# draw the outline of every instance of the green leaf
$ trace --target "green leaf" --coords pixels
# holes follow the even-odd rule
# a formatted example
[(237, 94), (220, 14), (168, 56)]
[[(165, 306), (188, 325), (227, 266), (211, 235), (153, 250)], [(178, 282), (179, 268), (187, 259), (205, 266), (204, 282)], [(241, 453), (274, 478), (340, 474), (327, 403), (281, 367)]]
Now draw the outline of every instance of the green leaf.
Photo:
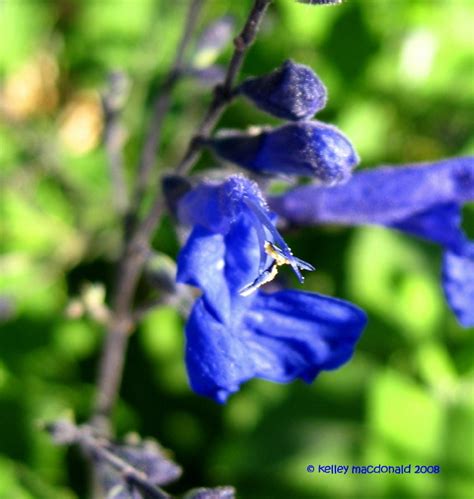
[(426, 462), (435, 462), (442, 457), (442, 442), (439, 437), (443, 432), (446, 416), (445, 410), (439, 400), (434, 397), (422, 387), (410, 379), (392, 370), (387, 370), (373, 377), (368, 400), (369, 428), (377, 438), (385, 440), (409, 456), (411, 461), (420, 460)]

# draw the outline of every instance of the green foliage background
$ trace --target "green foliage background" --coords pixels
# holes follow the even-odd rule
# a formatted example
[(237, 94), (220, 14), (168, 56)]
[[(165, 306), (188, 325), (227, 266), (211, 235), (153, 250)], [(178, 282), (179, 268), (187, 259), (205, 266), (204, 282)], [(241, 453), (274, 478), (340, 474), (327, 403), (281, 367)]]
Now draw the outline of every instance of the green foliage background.
[[(474, 496), (474, 332), (460, 328), (444, 302), (439, 282), (441, 252), (437, 247), (376, 227), (352, 229), (316, 227), (287, 235), (296, 254), (319, 267), (307, 280), (305, 288), (345, 298), (367, 309), (370, 321), (353, 361), (336, 372), (323, 374), (312, 384), (277, 385), (258, 380), (250, 382), (223, 407), (189, 392), (183, 361), (183, 321), (172, 308), (160, 308), (150, 314), (132, 338), (115, 422), (119, 435), (131, 430), (157, 438), (185, 468), (183, 479), (169, 490), (178, 492), (197, 485), (233, 484), (242, 498), (466, 498)], [(127, 176), (132, 179), (149, 113), (151, 99), (173, 56), (187, 2), (140, 0), (77, 1), (71, 0), (7, 0), (0, 3), (0, 75), (3, 100), (0, 127), (0, 161), (2, 172), (1, 225), (0, 441), (0, 497), (19, 499), (86, 497), (85, 467), (75, 451), (55, 447), (37, 428), (37, 422), (73, 412), (79, 421), (87, 420), (93, 398), (95, 369), (103, 336), (102, 327), (87, 316), (75, 319), (64, 312), (86, 283), (98, 283), (109, 289), (120, 236), (104, 153), (99, 145), (82, 152), (68, 148), (61, 136), (70, 103), (79, 92), (93, 100), (104, 87), (108, 70), (120, 67), (129, 73), (133, 87), (125, 111)], [(383, 163), (408, 163), (472, 153), (474, 7), (470, 0), (351, 0), (339, 7), (309, 7), (287, 0), (278, 0), (273, 5), (243, 69), (243, 76), (264, 73), (289, 57), (313, 67), (329, 88), (330, 101), (319, 119), (337, 124), (354, 141), (365, 168)], [(164, 132), (164, 144), (156, 167), (168, 169), (180, 155), (208, 101), (210, 91), (190, 80), (180, 83)], [(441, 465), (439, 475), (324, 476), (305, 472), (307, 464), (408, 464)], [(21, 111), (27, 99), (13, 84), (32, 84), (24, 67), (47, 58), (47, 75), (56, 67), (58, 75), (29, 111)], [(276, 122), (240, 100), (224, 115), (222, 126), (234, 127)], [(218, 15), (234, 14), (240, 27), (251, 2), (207, 1), (200, 29)], [(178, 246), (171, 224), (166, 220), (155, 237), (155, 248), (175, 257)], [(474, 237), (473, 206), (465, 208), (465, 229)], [(215, 160), (206, 154), (199, 167), (211, 166)], [(218, 58), (223, 64), (229, 59), (230, 47)], [(48, 92), (56, 92), (57, 100), (48, 105)], [(100, 305), (100, 287), (91, 292)]]

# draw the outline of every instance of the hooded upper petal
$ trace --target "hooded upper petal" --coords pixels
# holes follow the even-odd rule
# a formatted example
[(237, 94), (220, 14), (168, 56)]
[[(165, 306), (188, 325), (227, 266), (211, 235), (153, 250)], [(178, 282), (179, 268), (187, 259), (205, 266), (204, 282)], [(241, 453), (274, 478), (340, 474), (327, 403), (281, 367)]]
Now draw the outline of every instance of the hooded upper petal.
[(178, 206), (178, 218), (185, 225), (202, 226), (214, 232), (225, 233), (229, 231), (231, 224), (248, 211), (244, 201), (250, 200), (264, 211), (268, 211), (267, 205), (258, 187), (255, 183), (240, 175), (234, 175), (221, 182), (206, 181), (201, 183), (182, 197)]
[[(286, 262), (292, 267), (300, 281), (303, 280), (300, 269), (312, 270), (312, 266), (295, 258), (274, 225), (275, 217), (269, 210), (257, 185), (242, 176), (231, 176), (226, 181), (218, 183), (204, 182), (184, 195), (178, 206), (178, 216), (183, 223), (195, 226), (178, 259), (178, 281), (190, 284), (200, 288), (204, 293), (209, 288), (216, 299), (208, 297), (212, 306), (216, 305), (224, 315), (228, 312), (226, 293), (222, 290), (225, 281), (230, 293), (235, 293), (253, 283), (268, 266), (269, 256), (265, 249), (267, 242), (276, 243)], [(220, 295), (223, 300), (220, 304)], [(211, 271), (213, 276), (208, 275)]]
[(387, 224), (397, 222), (436, 205), (451, 203), (462, 203), (474, 200), (474, 157), (460, 157), (431, 163), (394, 167), (381, 167), (356, 173), (346, 184), (327, 188), (315, 184), (296, 188), (284, 194), (269, 199), (270, 207), (279, 215), (292, 222), (303, 224), (324, 223), (359, 224)]

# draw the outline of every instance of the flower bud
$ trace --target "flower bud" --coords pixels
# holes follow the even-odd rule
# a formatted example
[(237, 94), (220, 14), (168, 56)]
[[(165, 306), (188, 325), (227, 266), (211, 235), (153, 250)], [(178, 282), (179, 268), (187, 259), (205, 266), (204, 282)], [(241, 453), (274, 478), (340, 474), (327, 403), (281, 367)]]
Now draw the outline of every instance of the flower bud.
[(278, 128), (262, 130), (258, 133), (253, 135), (239, 132), (228, 132), (207, 141), (207, 145), (217, 154), (223, 158), (250, 170), (260, 173), (296, 175), (314, 177), (325, 184), (332, 185), (345, 180), (351, 175), (351, 171), (359, 162), (358, 156), (350, 142), (336, 127), (328, 125), (315, 121), (309, 121), (288, 124)]
[(240, 87), (240, 92), (255, 103), (257, 107), (268, 113), (280, 118), (293, 121), (309, 119), (325, 106), (327, 98), (326, 88), (314, 72), (307, 66), (295, 63), (288, 59), (284, 64), (269, 74), (244, 81)]

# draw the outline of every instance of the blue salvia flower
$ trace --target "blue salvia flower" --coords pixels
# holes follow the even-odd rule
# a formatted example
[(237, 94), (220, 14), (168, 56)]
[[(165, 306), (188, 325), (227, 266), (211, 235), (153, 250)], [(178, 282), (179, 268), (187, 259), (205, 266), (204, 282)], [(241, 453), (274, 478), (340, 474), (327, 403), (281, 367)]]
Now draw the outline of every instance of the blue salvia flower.
[(337, 368), (349, 359), (366, 322), (365, 314), (358, 308), (344, 301), (311, 293), (286, 290), (268, 294), (258, 288), (280, 264), (288, 263), (300, 278), (300, 268), (311, 269), (310, 265), (294, 257), (274, 225), (275, 217), (270, 213), (257, 185), (240, 176), (234, 176), (221, 183), (203, 183), (184, 196), (178, 209), (180, 219), (193, 227), (190, 237), (178, 256), (178, 281), (195, 286), (202, 291), (202, 295), (196, 302), (186, 326), (186, 362), (190, 383), (194, 391), (222, 403), (247, 380), (257, 377), (277, 382), (289, 382), (298, 378), (310, 383), (320, 371)]
[(223, 158), (255, 172), (273, 174), (286, 174), (313, 177), (322, 183), (332, 185), (346, 180), (350, 177), (352, 170), (359, 162), (359, 158), (352, 145), (342, 132), (335, 127), (316, 121), (306, 121), (287, 124), (277, 128), (269, 129), (263, 129), (253, 134), (229, 131), (205, 142), (213, 151)]
[(463, 204), (474, 200), (474, 157), (448, 159), (434, 163), (391, 167), (383, 167), (357, 173), (345, 185), (328, 188), (312, 185), (297, 188), (269, 200), (272, 209), (290, 222), (305, 225), (324, 223), (337, 223), (349, 225), (377, 224), (397, 229), (440, 244), (444, 249), (442, 283), (447, 300), (461, 324), (467, 327), (474, 326), (474, 244), (467, 239), (461, 228), (461, 208)]
[(283, 65), (267, 75), (248, 79), (240, 85), (238, 91), (251, 100), (259, 108), (277, 117), (292, 121), (305, 120), (311, 119), (314, 115), (326, 105), (327, 93), (325, 86), (310, 67), (287, 60)]

